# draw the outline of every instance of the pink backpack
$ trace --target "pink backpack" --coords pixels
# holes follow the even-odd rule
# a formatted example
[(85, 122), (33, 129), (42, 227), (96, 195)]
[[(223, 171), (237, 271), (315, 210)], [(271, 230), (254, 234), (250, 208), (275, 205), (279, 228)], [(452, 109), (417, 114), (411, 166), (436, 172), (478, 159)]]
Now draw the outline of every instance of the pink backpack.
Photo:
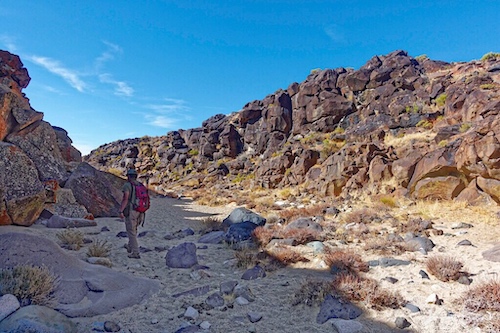
[(148, 190), (142, 183), (138, 182), (131, 182), (132, 188), (131, 205), (133, 209), (139, 212), (146, 212), (150, 207), (150, 199), (149, 195)]

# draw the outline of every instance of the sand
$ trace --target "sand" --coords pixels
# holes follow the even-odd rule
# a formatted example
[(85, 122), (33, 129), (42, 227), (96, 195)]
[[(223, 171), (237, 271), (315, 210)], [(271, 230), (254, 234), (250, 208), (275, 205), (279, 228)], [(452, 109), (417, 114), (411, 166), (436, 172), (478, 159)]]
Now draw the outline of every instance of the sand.
[[(139, 232), (146, 232), (145, 236), (139, 238), (139, 245), (152, 251), (141, 254), (141, 260), (129, 259), (123, 246), (128, 239), (115, 236), (126, 227), (119, 218), (97, 218), (98, 226), (79, 229), (90, 239), (106, 240), (112, 248), (109, 258), (113, 264), (112, 269), (160, 281), (161, 287), (159, 292), (140, 304), (103, 315), (87, 318), (73, 318), (79, 327), (79, 332), (92, 332), (92, 327), (98, 327), (103, 321), (113, 321), (121, 327), (121, 332), (174, 332), (187, 323), (199, 324), (205, 321), (210, 324), (209, 332), (335, 332), (331, 322), (316, 324), (316, 317), (320, 308), (303, 305), (292, 306), (293, 295), (305, 281), (332, 278), (321, 257), (305, 246), (299, 249), (312, 260), (268, 273), (265, 278), (247, 281), (241, 279), (244, 269), (234, 267), (234, 250), (223, 244), (197, 244), (203, 225), (200, 220), (207, 217), (225, 218), (237, 206), (231, 205), (216, 208), (196, 205), (189, 201), (166, 198), (152, 198), (152, 208), (147, 212), (145, 225), (139, 228)], [(457, 299), (470, 287), (456, 282), (441, 282), (431, 275), (429, 280), (421, 278), (419, 271), (425, 268), (425, 260), (431, 254), (446, 254), (460, 259), (468, 272), (472, 274), (473, 284), (500, 275), (500, 264), (482, 259), (481, 253), (491, 248), (500, 238), (498, 225), (477, 225), (469, 229), (451, 229), (458, 221), (437, 221), (435, 227), (443, 230), (445, 235), (430, 237), (437, 246), (427, 256), (419, 252), (406, 253), (395, 257), (412, 261), (411, 265), (382, 268), (373, 266), (366, 275), (380, 282), (381, 286), (401, 293), (404, 298), (421, 309), (419, 313), (411, 313), (407, 308), (378, 311), (363, 308), (364, 314), (357, 320), (364, 325), (364, 332), (399, 332), (393, 327), (396, 317), (405, 317), (412, 325), (405, 332), (483, 332), (469, 323), (474, 315), (464, 314)], [(200, 311), (200, 317), (194, 320), (183, 317), (187, 307), (203, 305), (208, 296), (219, 290), (220, 282), (237, 281), (251, 290), (256, 300), (246, 305), (239, 305), (226, 298), (226, 307)], [(155, 247), (172, 247), (185, 242), (194, 242), (199, 248), (197, 252), (199, 264), (209, 268), (201, 271), (167, 268), (165, 261), (166, 251), (155, 251)], [(39, 234), (57, 242), (58, 229), (49, 229), (37, 223), (29, 228), (11, 226), (7, 229)], [(208, 285), (210, 290), (206, 295), (172, 297), (177, 293)], [(191, 227), (196, 234), (179, 239), (165, 240), (164, 235), (172, 234)], [(425, 299), (433, 293), (443, 300), (443, 305), (427, 304)], [(363, 252), (360, 245), (359, 252), (365, 260), (377, 259), (382, 256)], [(78, 251), (67, 251), (85, 261), (87, 248), (83, 248)], [(261, 321), (253, 323), (246, 316), (252, 312), (262, 315)], [(457, 246), (458, 242), (465, 239), (470, 240), (473, 246)], [(398, 283), (392, 284), (382, 279), (389, 276), (398, 279)], [(110, 231), (101, 231), (105, 227)]]

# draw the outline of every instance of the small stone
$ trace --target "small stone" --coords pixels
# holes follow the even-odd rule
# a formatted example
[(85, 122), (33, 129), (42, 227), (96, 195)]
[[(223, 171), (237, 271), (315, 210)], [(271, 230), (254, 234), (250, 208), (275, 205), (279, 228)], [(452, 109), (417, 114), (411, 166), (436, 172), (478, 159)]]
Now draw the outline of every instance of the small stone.
[(460, 241), (457, 245), (458, 246), (472, 246), (472, 243), (468, 240), (464, 240)]
[(151, 321), (151, 324), (155, 325), (159, 323), (159, 320), (157, 318), (153, 318)]
[(471, 228), (474, 226), (472, 225), (467, 223), (461, 222), (459, 223), (457, 223), (452, 226), (452, 229), (456, 229)]
[(257, 322), (261, 320), (263, 316), (260, 313), (256, 312), (249, 312), (248, 311), (247, 316), (251, 323), (253, 323)]
[(424, 279), (430, 279), (429, 276), (425, 271), (421, 270), (419, 272), (420, 276)]
[(397, 317), (395, 321), (395, 324), (397, 328), (402, 329), (406, 328), (410, 326), (411, 326), (411, 324), (406, 318), (402, 317)]
[(189, 318), (196, 320), (199, 316), (199, 312), (194, 308), (190, 306), (185, 310), (184, 317)]
[(240, 296), (235, 299), (236, 304), (241, 305), (245, 305), (249, 304), (249, 301), (245, 298)]
[(394, 283), (398, 282), (398, 279), (391, 277), (386, 277), (382, 279), (392, 284), (396, 284)]
[(204, 321), (198, 326), (204, 330), (208, 330), (211, 326), (211, 325), (208, 321)]
[(412, 304), (409, 303), (405, 305), (405, 308), (409, 309), (412, 313), (415, 313), (420, 312), (420, 308)]
[(118, 332), (121, 330), (120, 326), (116, 323), (112, 321), (105, 321), (104, 324), (104, 328), (105, 332)]
[(467, 276), (463, 275), (462, 276), (461, 275), (457, 281), (458, 283), (466, 285), (470, 285), (471, 283), (471, 281)]
[(359, 322), (355, 320), (336, 319), (332, 319), (331, 321), (335, 331), (339, 333), (357, 333), (366, 332), (366, 328)]

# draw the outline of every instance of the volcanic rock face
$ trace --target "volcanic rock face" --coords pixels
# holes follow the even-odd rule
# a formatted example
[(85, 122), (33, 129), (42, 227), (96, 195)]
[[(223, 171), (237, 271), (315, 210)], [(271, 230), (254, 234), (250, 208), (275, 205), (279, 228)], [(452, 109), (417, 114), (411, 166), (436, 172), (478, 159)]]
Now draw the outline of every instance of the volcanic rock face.
[[(100, 192), (91, 196), (89, 188), (79, 189), (78, 196), (80, 202), (58, 202), (57, 198), (73, 197), (73, 195), (59, 195), (58, 191), (68, 190), (62, 188), (82, 160), (81, 153), (71, 145), (71, 140), (64, 129), (53, 127), (47, 122), (43, 121), (43, 113), (33, 110), (21, 89), (28, 87), (30, 78), (19, 57), (5, 51), (0, 51), (0, 225), (13, 224), (29, 226), (39, 217), (44, 208), (54, 213), (71, 212), (78, 215), (69, 217), (93, 217), (82, 205), (91, 202), (93, 206), (105, 206), (104, 213), (99, 211), (100, 215), (115, 216), (118, 208), (117, 200), (113, 196), (109, 181), (103, 187), (101, 178), (92, 179), (95, 185), (91, 188), (101, 188)], [(118, 178), (116, 186), (120, 189), (120, 179)]]
[(431, 60), (424, 56), (413, 58), (404, 51), (396, 51), (384, 56), (375, 56), (358, 70), (342, 68), (313, 71), (302, 83), (291, 83), (285, 91), (281, 89), (263, 99), (247, 103), (241, 110), (230, 115), (216, 115), (206, 120), (200, 128), (171, 132), (161, 137), (124, 140), (101, 146), (87, 157), (88, 163), (102, 170), (117, 168), (124, 171), (127, 166), (135, 166), (154, 188), (160, 192), (167, 188), (215, 186), (232, 190), (252, 186), (272, 188), (299, 186), (306, 192), (316, 195), (353, 196), (365, 190), (369, 183), (371, 193), (399, 191), (414, 198), (431, 199), (475, 198), (475, 202), (500, 202), (498, 191), (500, 176), (500, 59), (493, 55), (482, 60), (465, 63), (448, 63)]

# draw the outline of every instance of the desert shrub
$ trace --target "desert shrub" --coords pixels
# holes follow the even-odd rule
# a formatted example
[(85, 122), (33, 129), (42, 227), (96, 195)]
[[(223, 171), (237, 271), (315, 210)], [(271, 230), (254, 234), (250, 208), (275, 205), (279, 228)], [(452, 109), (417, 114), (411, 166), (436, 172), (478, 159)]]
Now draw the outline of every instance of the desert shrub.
[(203, 228), (203, 231), (206, 232), (218, 231), (222, 230), (222, 224), (221, 220), (215, 217), (206, 217), (201, 220)]
[(258, 256), (258, 252), (252, 249), (248, 248), (244, 248), (235, 252), (235, 258), (237, 259), (236, 263), (236, 267), (245, 269), (253, 267), (260, 263), (260, 260)]
[(388, 196), (383, 196), (380, 198), (380, 202), (386, 206), (393, 208), (397, 207), (397, 203), (394, 197)]
[(252, 231), (252, 236), (254, 240), (260, 247), (264, 247), (268, 245), (271, 240), (275, 238), (275, 228), (271, 227), (266, 227), (260, 226), (256, 228), (255, 228), (253, 232)]
[(328, 206), (325, 204), (317, 204), (309, 207), (297, 208), (292, 208), (280, 211), (279, 216), (284, 219), (288, 222), (290, 222), (295, 219), (302, 217), (321, 216), (325, 214), (325, 211)]
[(199, 151), (196, 149), (190, 149), (188, 152), (189, 155), (191, 156), (195, 156), (199, 155)]
[(92, 243), (87, 250), (87, 256), (90, 257), (108, 257), (110, 253), (111, 249), (111, 245), (105, 240), (99, 240), (95, 239)]
[(489, 52), (489, 53), (484, 54), (481, 59), (483, 61), (493, 60), (500, 59), (500, 53)]
[(415, 58), (419, 63), (422, 62), (423, 62), (429, 59), (429, 57), (425, 54), (421, 54), (423, 55), (416, 56)]
[(11, 294), (17, 297), (23, 307), (30, 304), (48, 306), (54, 306), (56, 302), (53, 296), (53, 292), (57, 287), (59, 282), (59, 278), (51, 273), (47, 267), (43, 266), (40, 267), (27, 265), (22, 265), (7, 269), (0, 269), (0, 295)]
[(460, 133), (463, 133), (467, 131), (471, 128), (472, 125), (469, 123), (462, 123), (459, 128)]
[(62, 231), (57, 233), (56, 235), (62, 244), (63, 247), (68, 249), (77, 251), (78, 250), (83, 246), (84, 242), (84, 235), (81, 231), (74, 229), (66, 229)]
[(276, 260), (285, 266), (293, 263), (302, 262), (308, 262), (309, 260), (297, 252), (287, 247), (276, 247), (271, 250), (267, 251), (266, 250), (267, 255)]
[(366, 301), (373, 309), (377, 310), (381, 310), (385, 308), (397, 309), (403, 307), (408, 303), (406, 301), (398, 291), (393, 291), (381, 288), (382, 287), (378, 286), (370, 293), (368, 293)]
[(327, 295), (333, 293), (333, 287), (331, 281), (311, 280), (307, 280), (302, 283), (300, 287), (293, 296), (292, 301), (292, 305), (296, 305), (303, 304), (310, 306), (319, 306), (325, 299)]
[(468, 290), (462, 297), (460, 301), (466, 309), (473, 312), (483, 311), (491, 311), (500, 312), (500, 280), (496, 279), (491, 280), (483, 282), (476, 285)]
[(433, 128), (433, 124), (429, 120), (423, 119), (424, 120), (420, 120), (416, 125), (416, 127), (420, 127), (425, 129), (429, 129)]
[(464, 273), (460, 271), (463, 267), (463, 264), (459, 261), (452, 257), (443, 255), (435, 255), (428, 258), (426, 262), (426, 267), (429, 272), (433, 275), (440, 280), (445, 282), (458, 280)]
[(300, 245), (305, 244), (309, 242), (317, 240), (321, 240), (320, 232), (313, 230), (305, 228), (293, 228), (289, 229), (283, 229), (278, 232), (278, 238), (287, 239), (292, 239), (295, 241), (296, 245)]
[(363, 224), (368, 224), (375, 220), (379, 220), (378, 212), (373, 209), (369, 208), (361, 208), (352, 211), (348, 213), (341, 217), (341, 220), (347, 223)]
[(438, 143), (438, 147), (442, 148), (447, 146), (448, 144), (448, 140), (442, 140)]
[(435, 102), (438, 107), (441, 107), (445, 105), (447, 97), (447, 94), (445, 93), (443, 93), (436, 97)]
[(370, 269), (368, 265), (361, 257), (361, 256), (351, 251), (338, 250), (334, 250), (330, 248), (326, 248), (324, 258), (325, 262), (330, 268), (336, 272), (357, 274), (360, 272), (366, 272)]
[(490, 90), (495, 89), (496, 85), (492, 83), (487, 83), (489, 84), (482, 84), (480, 85), (480, 89), (486, 90)]

